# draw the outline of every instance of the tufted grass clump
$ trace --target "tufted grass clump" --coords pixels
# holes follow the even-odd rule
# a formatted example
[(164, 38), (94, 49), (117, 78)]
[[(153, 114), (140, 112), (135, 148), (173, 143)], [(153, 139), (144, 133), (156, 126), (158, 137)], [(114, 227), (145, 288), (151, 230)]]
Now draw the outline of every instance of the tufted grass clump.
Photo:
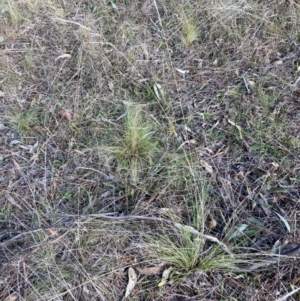
[(128, 105), (126, 108), (126, 119), (124, 123), (124, 127), (120, 135), (114, 137), (113, 145), (104, 148), (117, 160), (117, 163), (119, 172), (125, 172), (133, 182), (137, 182), (141, 175), (151, 167), (160, 150), (158, 141), (155, 137), (155, 131), (153, 125), (145, 119), (141, 106), (134, 106)]
[(26, 133), (30, 131), (33, 126), (37, 124), (38, 120), (38, 111), (35, 109), (29, 109), (25, 112), (15, 111), (9, 116), (12, 124), (15, 129), (19, 132), (22, 133)]
[(183, 43), (186, 47), (189, 46), (195, 42), (198, 38), (198, 34), (196, 25), (192, 19), (188, 18), (186, 16), (183, 18), (182, 33), (182, 37)]

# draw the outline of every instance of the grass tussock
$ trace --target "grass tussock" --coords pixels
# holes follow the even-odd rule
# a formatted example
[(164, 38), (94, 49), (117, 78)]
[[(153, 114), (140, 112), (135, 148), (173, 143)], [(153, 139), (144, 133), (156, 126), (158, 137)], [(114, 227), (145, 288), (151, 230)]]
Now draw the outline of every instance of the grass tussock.
[(300, 137), (299, 132), (299, 4), (295, 1), (212, 1), (200, 0), (120, 1), (2, 0), (0, 15), (0, 300), (102, 300), (121, 300), (125, 297), (129, 271), (135, 270), (137, 281), (127, 300), (187, 300), (299, 300), (299, 271), (297, 255), (280, 256), (299, 245), (299, 156)]
[(16, 130), (22, 133), (30, 131), (30, 130), (38, 121), (38, 112), (34, 109), (29, 109), (25, 112), (17, 112), (13, 113), (9, 116), (13, 127), (17, 129)]
[(104, 150), (108, 151), (117, 162), (119, 172), (125, 171), (133, 182), (137, 182), (141, 175), (147, 171), (153, 164), (160, 153), (159, 141), (155, 135), (155, 131), (153, 125), (147, 120), (145, 114), (143, 114), (141, 106), (132, 105), (128, 104), (126, 108), (124, 127), (121, 131), (120, 135), (116, 135), (110, 139), (112, 146), (103, 146)]
[(199, 33), (197, 32), (197, 28), (195, 24), (192, 19), (187, 18), (189, 17), (184, 16), (182, 20), (183, 20), (182, 38), (184, 45), (187, 46), (191, 45), (193, 42), (197, 41)]

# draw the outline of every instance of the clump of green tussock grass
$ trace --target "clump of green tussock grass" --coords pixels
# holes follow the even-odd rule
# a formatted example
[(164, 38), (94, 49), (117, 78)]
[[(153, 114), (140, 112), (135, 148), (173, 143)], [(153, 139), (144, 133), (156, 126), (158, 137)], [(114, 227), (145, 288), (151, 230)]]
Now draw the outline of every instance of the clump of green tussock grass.
[(156, 252), (155, 257), (161, 258), (161, 260), (173, 266), (176, 271), (180, 270), (183, 277), (184, 276), (195, 269), (203, 272), (218, 271), (235, 271), (239, 270), (238, 264), (241, 260), (232, 257), (224, 252), (224, 250), (219, 246), (213, 246), (207, 251), (205, 247), (205, 240), (201, 234), (205, 231), (199, 231), (199, 235), (192, 234), (183, 227), (174, 237), (172, 234), (166, 232), (162, 235), (154, 238), (150, 238), (148, 242), (149, 247)]
[[(157, 251), (157, 256), (161, 258), (165, 261), (176, 267), (186, 271), (190, 271), (196, 267), (197, 267), (199, 260), (199, 255), (203, 250), (205, 241), (201, 235), (198, 236), (190, 233), (183, 228), (178, 231), (177, 235), (173, 236), (173, 234), (169, 232), (165, 232), (157, 238), (150, 238), (149, 245)], [(197, 183), (199, 184), (193, 193), (195, 198), (192, 200), (185, 200), (186, 205), (191, 211), (189, 218), (193, 226), (195, 225), (199, 229), (199, 233), (203, 233), (204, 229), (204, 207), (207, 200), (207, 186), (203, 183)], [(192, 175), (196, 176), (191, 167)], [(193, 184), (194, 183), (190, 183), (192, 188)], [(195, 177), (193, 177), (194, 181)]]
[(197, 268), (198, 269), (203, 272), (218, 271), (237, 271), (241, 269), (236, 265), (243, 261), (242, 256), (237, 256), (234, 258), (230, 257), (228, 254), (224, 254), (224, 252), (219, 248), (221, 247), (214, 247), (208, 254), (199, 259), (198, 263)]
[(196, 25), (194, 22), (194, 20), (185, 16), (183, 17), (182, 34), (182, 39), (185, 46), (189, 46), (190, 45), (198, 39), (198, 33)]
[(38, 121), (38, 114), (37, 110), (34, 109), (30, 109), (25, 112), (13, 112), (9, 117), (14, 128), (21, 133), (24, 133), (30, 131), (33, 125), (34, 126)]
[(18, 2), (16, 1), (8, 0), (3, 2), (3, 9), (4, 15), (2, 21), (2, 22), (6, 25), (18, 26), (23, 23), (24, 19), (23, 13), (21, 8)]
[[(155, 257), (161, 258), (162, 261), (167, 262), (172, 265), (175, 269), (180, 270), (183, 276), (194, 270), (205, 272), (216, 270), (220, 271), (224, 270), (229, 271), (234, 271), (239, 269), (237, 265), (237, 260), (228, 254), (218, 245), (212, 245), (207, 251), (207, 243), (203, 235), (206, 231), (207, 205), (209, 205), (209, 185), (203, 179), (200, 170), (191, 162), (191, 158), (184, 153), (181, 162), (185, 162), (186, 166), (186, 175), (187, 185), (190, 191), (187, 191), (183, 201), (185, 205), (188, 215), (185, 221), (178, 222), (177, 217), (175, 225), (179, 229), (174, 232), (164, 231), (160, 236), (150, 237), (148, 242), (150, 249), (155, 250)], [(197, 230), (199, 234), (191, 233), (189, 226)]]
[(199, 255), (203, 247), (204, 241), (199, 237), (193, 237), (193, 235), (184, 231), (182, 231), (179, 238), (173, 237), (169, 234), (166, 234), (149, 241), (149, 246), (156, 250), (158, 257), (167, 262), (173, 266), (184, 270), (188, 272), (195, 268), (198, 264), (199, 259)]
[(133, 182), (137, 182), (141, 174), (149, 168), (153, 163), (160, 151), (159, 142), (154, 136), (155, 132), (151, 123), (145, 120), (145, 117), (140, 106), (127, 105), (126, 110), (126, 119), (124, 125), (124, 127), (119, 136), (112, 137), (112, 146), (108, 146), (102, 147), (107, 151), (117, 160), (118, 168), (119, 172), (125, 171), (130, 177)]

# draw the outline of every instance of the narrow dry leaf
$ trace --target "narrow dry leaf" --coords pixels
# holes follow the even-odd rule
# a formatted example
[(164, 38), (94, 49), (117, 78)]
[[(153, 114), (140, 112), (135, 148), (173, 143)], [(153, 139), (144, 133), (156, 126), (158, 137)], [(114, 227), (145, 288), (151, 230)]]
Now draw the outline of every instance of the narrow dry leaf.
[(276, 214), (285, 225), (289, 233), (290, 231), (291, 233), (291, 229), (290, 226), (284, 217), (279, 214), (280, 213), (275, 212)]
[(153, 87), (155, 93), (159, 101), (160, 100), (163, 98), (162, 86), (159, 84), (154, 84)]
[(24, 261), (23, 262), (23, 268), (24, 276), (26, 283), (28, 280), (29, 270)]
[(49, 228), (48, 230), (50, 234), (51, 237), (58, 237), (59, 235), (59, 233), (57, 232), (58, 231), (52, 228)]
[(59, 114), (63, 117), (67, 119), (69, 121), (71, 121), (73, 119), (73, 115), (68, 111), (63, 109), (59, 111)]
[(243, 236), (243, 234), (244, 230), (249, 226), (246, 224), (241, 224), (237, 229), (237, 230), (232, 233), (228, 238), (228, 241), (232, 240), (234, 238), (238, 237)]
[(209, 223), (209, 228), (211, 229), (215, 229), (216, 228), (218, 224), (216, 219), (211, 215), (210, 214), (211, 221)]
[(82, 151), (76, 149), (72, 150), (72, 151), (80, 155), (84, 155), (85, 153)]
[(30, 161), (34, 161), (38, 160), (39, 156), (39, 154), (37, 153), (33, 155), (30, 159)]
[[(271, 209), (270, 211), (271, 205), (268, 204), (268, 199), (261, 193), (259, 193), (259, 196), (262, 198), (257, 200), (257, 201), (267, 216), (270, 216), (272, 213)], [(254, 204), (256, 204), (255, 202)]]
[(198, 142), (194, 139), (190, 139), (192, 140), (187, 140), (182, 143), (178, 148), (178, 150), (182, 148), (185, 144), (195, 144)]
[(114, 85), (113, 81), (109, 81), (108, 84), (109, 89), (112, 91), (114, 90)]
[(188, 71), (190, 70), (184, 70), (177, 68), (176, 69), (180, 74), (185, 75), (190, 72)]
[(228, 153), (229, 147), (228, 147), (224, 149), (222, 148), (221, 150), (217, 150), (219, 151), (211, 157), (214, 158)]
[(207, 147), (203, 149), (207, 150), (208, 153), (212, 154), (215, 152), (213, 150), (208, 147)]
[(33, 126), (31, 129), (38, 132), (42, 133), (46, 131), (45, 130), (43, 127), (39, 126)]
[(122, 119), (126, 116), (126, 113), (122, 114), (116, 118), (116, 121), (118, 121)]
[(5, 195), (5, 196), (8, 201), (13, 205), (17, 207), (18, 209), (23, 210), (22, 208), (14, 199), (7, 191)]
[(272, 168), (270, 169), (275, 170), (277, 170), (279, 168), (279, 164), (276, 162), (271, 162)]
[(277, 254), (281, 244), (281, 241), (279, 240), (277, 240), (274, 244), (272, 248), (272, 252), (270, 253), (274, 254)]
[(13, 140), (8, 144), (11, 146), (16, 145), (20, 143), (22, 143), (18, 140)]
[(283, 64), (283, 61), (281, 60), (277, 60), (279, 61), (275, 61), (274, 64), (275, 66)]
[(18, 296), (19, 295), (15, 292), (13, 293), (4, 299), (3, 301), (13, 301), (17, 300)]
[(135, 267), (139, 273), (145, 275), (149, 276), (151, 275), (155, 275), (159, 274), (162, 268), (165, 264), (166, 263), (161, 263), (158, 265), (153, 267), (145, 268)]
[(228, 118), (228, 122), (235, 127), (236, 127), (237, 131), (238, 129), (239, 135), (241, 140), (243, 140), (242, 132), (242, 128), (234, 122), (229, 119)]
[(39, 144), (39, 141), (37, 141), (34, 145), (30, 145), (29, 148), (29, 153), (34, 153), (34, 150), (36, 150)]
[(159, 282), (158, 287), (160, 287), (164, 286), (167, 282), (169, 278), (171, 272), (173, 268), (172, 266), (167, 269), (165, 270), (164, 271), (162, 275), (162, 279), (160, 283)]
[(113, 9), (117, 9), (117, 6), (115, 2), (111, 1), (111, 5)]
[(246, 220), (253, 224), (261, 228), (263, 228), (265, 223), (262, 221), (254, 217), (251, 217)]
[(19, 173), (20, 175), (24, 177), (24, 174), (21, 167), (17, 161), (13, 159), (12, 160), (13, 162), (15, 167)]
[(207, 163), (209, 162), (204, 161), (206, 160), (200, 159), (200, 163), (206, 170), (208, 172), (211, 174), (213, 174), (213, 170), (212, 166)]
[(0, 97), (4, 97), (5, 95), (5, 93), (4, 92), (0, 90)]
[(137, 282), (137, 275), (135, 271), (131, 266), (128, 270), (128, 275), (129, 279), (125, 295), (124, 299), (128, 297), (135, 286)]
[(71, 58), (72, 56), (71, 55), (66, 53), (67, 54), (63, 54), (59, 56), (54, 60), (57, 61), (60, 59), (65, 58)]

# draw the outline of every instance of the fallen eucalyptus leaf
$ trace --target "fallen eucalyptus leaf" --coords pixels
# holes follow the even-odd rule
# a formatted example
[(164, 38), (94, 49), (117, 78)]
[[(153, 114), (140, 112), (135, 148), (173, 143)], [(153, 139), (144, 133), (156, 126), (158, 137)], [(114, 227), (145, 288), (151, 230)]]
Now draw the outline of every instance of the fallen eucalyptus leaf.
[(198, 142), (194, 139), (190, 139), (192, 140), (187, 140), (182, 143), (178, 148), (178, 150), (182, 148), (185, 144), (195, 144)]
[(5, 196), (8, 201), (13, 205), (17, 207), (18, 209), (23, 210), (22, 208), (14, 199), (7, 191), (5, 195)]
[(212, 65), (216, 66), (218, 63), (218, 59), (215, 59), (212, 64)]
[(276, 61), (274, 62), (274, 66), (277, 66), (283, 64), (283, 61), (281, 60)]
[(63, 117), (67, 119), (69, 121), (71, 121), (73, 119), (73, 115), (68, 111), (63, 109), (59, 111), (59, 114)]
[(128, 270), (128, 275), (129, 279), (125, 295), (124, 299), (128, 297), (135, 286), (137, 282), (137, 275), (135, 271), (131, 266)]
[(284, 217), (279, 214), (280, 213), (275, 212), (276, 214), (285, 225), (289, 233), (291, 230), (290, 226)]
[(274, 244), (272, 248), (272, 252), (270, 253), (274, 254), (277, 254), (280, 247), (280, 243), (281, 244), (280, 240), (277, 240)]
[(243, 140), (242, 132), (242, 128), (234, 122), (229, 119), (228, 118), (228, 122), (235, 127), (236, 127), (237, 131), (238, 129), (239, 135), (241, 140)]
[(154, 84), (153, 87), (156, 97), (157, 95), (158, 100), (161, 100), (163, 98), (163, 94), (162, 87), (160, 84)]
[(29, 148), (29, 153), (34, 153), (34, 152), (37, 148), (39, 144), (39, 141), (35, 141), (37, 142), (33, 145), (30, 145)]
[(180, 74), (185, 75), (190, 72), (188, 71), (190, 70), (184, 70), (177, 68), (176, 69)]
[(19, 295), (15, 292), (11, 294), (2, 301), (13, 301), (17, 300), (18, 296)]
[(113, 9), (117, 9), (117, 6), (115, 2), (111, 1), (111, 5)]
[(234, 238), (242, 236), (243, 231), (249, 226), (246, 224), (241, 224), (237, 229), (237, 230), (232, 233), (228, 238), (228, 241), (232, 240)]
[(160, 287), (164, 286), (167, 282), (169, 278), (171, 272), (173, 268), (171, 267), (173, 266), (169, 267), (168, 269), (164, 270), (163, 274), (162, 275), (162, 279), (160, 283), (159, 282), (158, 287)]
[(208, 164), (209, 163), (204, 160), (205, 159), (200, 159), (200, 163), (206, 170), (208, 172), (211, 174), (213, 174), (213, 170), (212, 166)]
[(11, 146), (15, 145), (20, 143), (20, 141), (18, 140), (13, 140), (8, 144)]
[(66, 54), (63, 54), (59, 56), (54, 60), (57, 61), (60, 59), (65, 58), (69, 58), (73, 57), (69, 54), (65, 53)]
[(153, 267), (145, 268), (135, 267), (140, 274), (147, 275), (155, 275), (159, 274), (162, 268), (166, 263), (163, 262), (158, 265)]

